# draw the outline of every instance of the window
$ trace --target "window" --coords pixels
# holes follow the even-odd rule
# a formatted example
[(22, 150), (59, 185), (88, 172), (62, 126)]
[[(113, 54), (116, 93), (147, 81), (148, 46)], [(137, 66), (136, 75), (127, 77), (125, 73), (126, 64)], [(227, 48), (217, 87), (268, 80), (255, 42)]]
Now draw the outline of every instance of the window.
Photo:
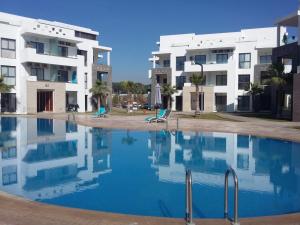
[(185, 82), (186, 82), (186, 77), (184, 76), (176, 76), (176, 89), (181, 90), (182, 90), (183, 87)]
[(176, 57), (176, 71), (183, 71), (184, 69), (184, 65), (186, 58), (185, 56), (180, 56), (182, 57)]
[(85, 77), (84, 81), (85, 85), (85, 89), (89, 88), (86, 86), (88, 86), (87, 83), (88, 82), (87, 73), (85, 73)]
[(44, 78), (44, 69), (42, 68), (31, 68), (31, 76), (36, 76), (38, 81), (46, 80)]
[(97, 72), (97, 80), (100, 80), (103, 84), (107, 84), (108, 80), (108, 73), (106, 72)]
[(227, 64), (228, 62), (228, 54), (217, 54), (216, 57), (216, 63), (219, 64)]
[(160, 76), (156, 76), (156, 81), (159, 85), (160, 81)]
[(36, 42), (30, 42), (31, 46), (36, 49), (36, 53), (39, 54), (44, 54), (44, 43)]
[(270, 55), (263, 55), (261, 56), (260, 57), (260, 64), (271, 64), (272, 62), (272, 56)]
[(10, 66), (1, 66), (1, 75), (2, 75), (4, 79), (4, 83), (8, 85), (13, 85), (13, 87), (16, 83), (16, 67)]
[(195, 58), (195, 63), (198, 64), (206, 64), (206, 55), (196, 55)]
[(83, 32), (77, 31), (75, 31), (75, 37), (78, 37), (91, 40), (96, 40), (97, 38), (97, 36), (93, 34)]
[(250, 107), (250, 96), (238, 96), (238, 110), (241, 111), (249, 111)]
[(163, 66), (166, 67), (170, 67), (170, 60), (163, 60)]
[(59, 56), (66, 57), (68, 57), (68, 47), (62, 46), (58, 46), (58, 48)]
[(58, 72), (57, 81), (62, 82), (68, 82), (68, 71), (62, 70), (58, 70)]
[(227, 86), (227, 75), (216, 75), (216, 86)]
[(251, 68), (251, 54), (249, 53), (243, 53), (239, 54), (239, 68), (242, 69), (247, 69)]
[(16, 44), (15, 40), (3, 38), (1, 40), (1, 57), (6, 58), (16, 58)]
[(248, 90), (250, 86), (250, 75), (239, 75), (238, 80), (238, 89), (241, 90)]

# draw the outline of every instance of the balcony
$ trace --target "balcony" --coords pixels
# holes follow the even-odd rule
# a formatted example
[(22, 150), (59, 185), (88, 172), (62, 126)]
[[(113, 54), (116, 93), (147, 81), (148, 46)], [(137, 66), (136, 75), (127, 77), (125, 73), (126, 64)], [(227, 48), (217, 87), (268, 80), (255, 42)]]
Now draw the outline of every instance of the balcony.
[(286, 68), (290, 67), (291, 68), (287, 71), (285, 72), (287, 73), (291, 72), (292, 73), (297, 73), (297, 68), (300, 64), (300, 55), (299, 57), (300, 51), (300, 47), (299, 47), (297, 42), (295, 42), (293, 43), (284, 45), (273, 49), (273, 54), (272, 52), (273, 58), (273, 63), (279, 62), (284, 60), (286, 61), (290, 61), (290, 64), (287, 64), (284, 62)]
[(154, 68), (150, 71), (152, 71), (152, 74), (171, 74), (171, 68), (169, 67), (161, 67), (157, 68)]
[(111, 73), (112, 69), (112, 67), (108, 65), (102, 64), (93, 64), (93, 71), (102, 72)]
[(48, 52), (42, 53), (37, 53), (36, 49), (28, 47), (24, 49), (21, 54), (21, 59), (22, 63), (29, 62), (40, 63), (56, 65), (64, 66), (68, 66), (77, 67), (79, 62), (77, 57), (73, 56), (69, 56), (67, 57), (55, 55)]
[[(215, 62), (217, 61), (210, 61), (205, 64), (203, 64), (203, 70), (207, 72), (214, 71), (227, 71), (229, 68), (229, 64), (227, 63), (219, 64)], [(201, 67), (193, 62), (194, 61), (186, 61), (185, 63), (185, 67), (184, 72), (199, 72), (201, 71)]]

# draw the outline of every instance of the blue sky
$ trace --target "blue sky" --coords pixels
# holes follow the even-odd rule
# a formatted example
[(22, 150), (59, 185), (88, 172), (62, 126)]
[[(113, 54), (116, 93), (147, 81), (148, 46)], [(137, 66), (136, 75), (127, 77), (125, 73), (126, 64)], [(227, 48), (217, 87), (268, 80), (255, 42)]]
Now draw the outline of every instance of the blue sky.
[(158, 41), (160, 35), (184, 33), (211, 33), (237, 31), (243, 28), (250, 28), (272, 26), (275, 20), (297, 10), (298, 0), (1, 0), (1, 11), (35, 18), (39, 18), (58, 21), (91, 28), (100, 32), (100, 44), (112, 47), (113, 81), (128, 80), (139, 81), (145, 83), (150, 83), (147, 77), (149, 66), (148, 59), (152, 50), (156, 50), (156, 41)]

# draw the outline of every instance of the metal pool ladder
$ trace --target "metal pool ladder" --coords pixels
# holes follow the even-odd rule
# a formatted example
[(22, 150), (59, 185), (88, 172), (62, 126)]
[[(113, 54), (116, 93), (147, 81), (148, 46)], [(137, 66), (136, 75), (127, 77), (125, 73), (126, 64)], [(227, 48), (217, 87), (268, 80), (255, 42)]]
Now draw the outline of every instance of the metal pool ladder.
[[(234, 169), (230, 168), (226, 171), (225, 176), (225, 182), (224, 201), (224, 218), (229, 220), (231, 221), (233, 225), (239, 225), (238, 218), (238, 178)], [(234, 218), (229, 218), (228, 213), (228, 178), (230, 174), (232, 174), (234, 181)]]
[(192, 225), (194, 224), (192, 220), (192, 175), (191, 170), (186, 170), (186, 203), (186, 214), (185, 218), (186, 222), (187, 225)]

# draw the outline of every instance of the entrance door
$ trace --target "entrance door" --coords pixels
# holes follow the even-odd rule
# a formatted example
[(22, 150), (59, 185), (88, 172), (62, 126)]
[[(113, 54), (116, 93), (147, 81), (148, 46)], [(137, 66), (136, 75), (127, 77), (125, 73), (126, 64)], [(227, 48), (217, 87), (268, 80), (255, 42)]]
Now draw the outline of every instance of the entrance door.
[(1, 112), (16, 112), (16, 94), (14, 93), (2, 93), (1, 96)]
[(37, 94), (37, 112), (49, 111), (53, 111), (53, 91), (38, 91)]
[(182, 111), (182, 96), (176, 96), (176, 111)]
[(220, 93), (221, 94), (215, 94), (215, 103), (216, 111), (219, 112), (226, 111), (227, 107), (227, 95), (225, 92), (224, 94)]

